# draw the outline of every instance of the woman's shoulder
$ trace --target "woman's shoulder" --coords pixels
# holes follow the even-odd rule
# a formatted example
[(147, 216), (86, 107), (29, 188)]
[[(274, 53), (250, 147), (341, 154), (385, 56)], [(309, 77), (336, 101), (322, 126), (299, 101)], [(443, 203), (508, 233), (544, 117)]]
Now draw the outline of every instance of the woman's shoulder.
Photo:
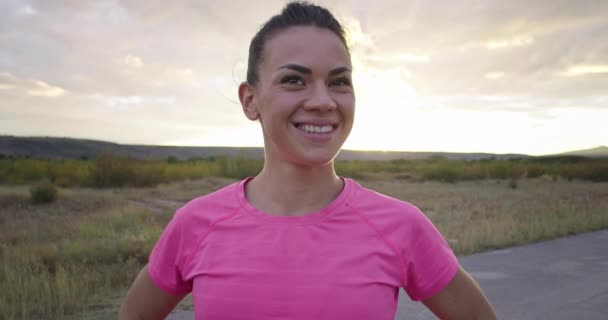
[(353, 186), (353, 195), (350, 202), (351, 202), (353, 206), (365, 211), (365, 212), (382, 213), (404, 213), (420, 212), (419, 208), (415, 205), (406, 200), (399, 199), (395, 197), (386, 194), (364, 186), (352, 179), (351, 179)]
[(368, 223), (375, 225), (383, 233), (394, 233), (404, 235), (417, 233), (421, 229), (427, 229), (433, 224), (423, 211), (416, 205), (408, 201), (396, 198), (363, 186), (355, 182), (353, 185), (354, 193), (349, 202), (349, 206), (356, 210), (364, 219)]
[[(449, 246), (438, 230), (426, 214), (415, 205), (407, 201), (395, 198), (373, 190), (361, 186), (352, 200), (352, 205), (364, 219), (369, 224), (373, 225), (375, 230), (382, 234), (388, 241), (394, 244), (398, 247), (411, 253), (413, 249), (442, 247), (441, 248), (449, 248)], [(410, 246), (416, 244), (416, 248)]]
[(181, 207), (177, 211), (175, 215), (185, 218), (202, 218), (211, 219), (218, 218), (229, 212), (233, 211), (240, 206), (237, 194), (239, 185), (243, 181), (238, 181), (229, 184), (217, 190), (204, 195), (199, 196), (192, 199), (187, 202)]

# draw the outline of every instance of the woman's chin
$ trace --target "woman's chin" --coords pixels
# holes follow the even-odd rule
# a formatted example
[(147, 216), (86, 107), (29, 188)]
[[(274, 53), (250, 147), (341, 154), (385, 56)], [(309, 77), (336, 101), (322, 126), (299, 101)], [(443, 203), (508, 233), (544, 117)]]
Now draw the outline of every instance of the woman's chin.
[(323, 150), (314, 150), (309, 150), (300, 151), (298, 155), (291, 157), (296, 164), (304, 166), (309, 166), (313, 167), (324, 166), (330, 164), (334, 160), (337, 155), (339, 151), (334, 149), (330, 150), (327, 149)]

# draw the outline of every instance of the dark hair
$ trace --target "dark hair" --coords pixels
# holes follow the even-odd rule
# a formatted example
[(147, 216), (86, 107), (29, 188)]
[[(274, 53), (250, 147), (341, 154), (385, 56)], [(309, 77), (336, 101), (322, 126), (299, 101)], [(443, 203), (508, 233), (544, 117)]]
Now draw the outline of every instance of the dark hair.
[(287, 4), (279, 15), (276, 15), (269, 19), (260, 29), (253, 38), (250, 44), (249, 51), (247, 75), (247, 82), (251, 84), (255, 84), (259, 81), (258, 68), (261, 62), (266, 40), (272, 33), (294, 26), (302, 26), (309, 25), (330, 30), (338, 37), (345, 46), (348, 53), (348, 47), (345, 38), (345, 34), (341, 25), (327, 9), (304, 1), (295, 1)]

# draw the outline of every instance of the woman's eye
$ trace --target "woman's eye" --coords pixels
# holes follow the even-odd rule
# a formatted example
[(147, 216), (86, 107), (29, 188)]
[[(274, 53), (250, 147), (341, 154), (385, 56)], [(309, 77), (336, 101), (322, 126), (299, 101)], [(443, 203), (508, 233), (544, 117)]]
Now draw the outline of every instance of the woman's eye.
[(303, 85), (304, 83), (300, 76), (287, 76), (283, 78), (282, 78), (281, 82), (282, 84), (297, 85)]
[(341, 77), (336, 79), (331, 82), (332, 85), (343, 86), (350, 86), (351, 83), (349, 79), (345, 77)]

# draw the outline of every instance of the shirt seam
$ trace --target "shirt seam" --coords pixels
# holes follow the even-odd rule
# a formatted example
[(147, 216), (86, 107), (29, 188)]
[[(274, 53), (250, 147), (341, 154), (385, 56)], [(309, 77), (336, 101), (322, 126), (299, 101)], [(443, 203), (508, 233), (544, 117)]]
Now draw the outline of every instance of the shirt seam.
[(458, 263), (451, 263), (450, 265), (442, 270), (441, 274), (436, 281), (432, 282), (425, 291), (424, 293), (416, 294), (411, 296), (411, 299), (415, 301), (420, 301), (425, 300), (435, 295), (449, 284), (453, 279), (458, 271), (459, 265)]
[(347, 178), (343, 178), (345, 184), (343, 192), (343, 199), (334, 207), (326, 212), (323, 213), (315, 219), (311, 219), (310, 221), (294, 222), (285, 220), (283, 221), (276, 220), (271, 216), (265, 217), (261, 216), (257, 213), (253, 213), (250, 211), (258, 209), (252, 207), (245, 197), (244, 194), (244, 184), (249, 178), (241, 180), (242, 186), (240, 185), (235, 189), (237, 200), (240, 206), (238, 210), (242, 209), (253, 216), (254, 220), (264, 220), (262, 221), (265, 225), (274, 226), (307, 226), (320, 224), (332, 216), (332, 214), (343, 206), (347, 206), (349, 200), (354, 192), (353, 185), (354, 181), (347, 181)]
[(352, 208), (357, 214), (364, 222), (377, 233), (377, 235), (390, 249), (394, 251), (397, 256), (399, 264), (400, 277), (399, 281), (404, 288), (405, 270), (405, 262), (400, 252), (397, 247), (391, 241), (387, 239), (379, 229), (379, 228), (363, 215), (359, 209), (347, 203), (346, 205)]
[(177, 296), (189, 293), (191, 289), (178, 288), (174, 288), (174, 287), (168, 284), (158, 275), (158, 271), (156, 265), (152, 265), (148, 267), (147, 271), (153, 283), (159, 288), (172, 295)]
[(200, 251), (200, 250), (203, 245), (204, 240), (213, 232), (216, 225), (225, 220), (230, 219), (235, 216), (238, 211), (242, 209), (242, 205), (239, 205), (234, 211), (219, 218), (212, 222), (206, 233), (201, 236), (201, 239), (198, 240), (194, 251), (189, 254), (185, 264), (184, 265), (188, 267), (190, 272), (191, 267), (190, 264), (195, 254)]

